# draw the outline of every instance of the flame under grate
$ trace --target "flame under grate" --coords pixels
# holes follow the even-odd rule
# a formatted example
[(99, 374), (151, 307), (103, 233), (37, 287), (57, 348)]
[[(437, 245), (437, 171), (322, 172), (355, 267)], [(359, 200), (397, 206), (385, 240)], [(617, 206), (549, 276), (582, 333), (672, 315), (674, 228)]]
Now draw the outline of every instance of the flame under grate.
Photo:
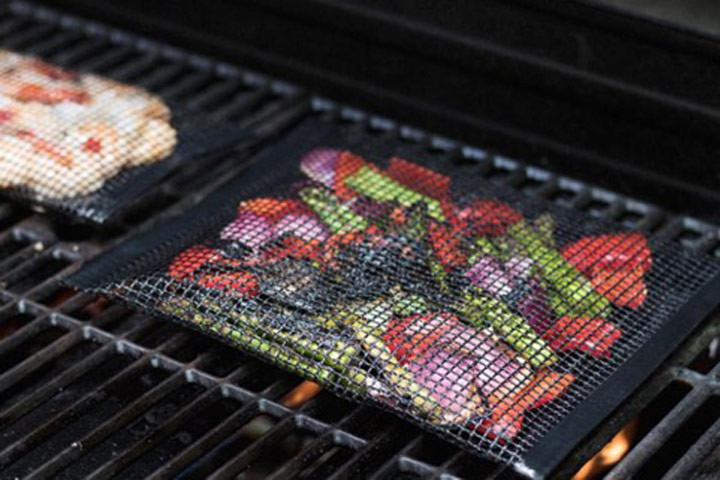
[(390, 409), (468, 448), (508, 462), (517, 462), (642, 346), (719, 271), (717, 262), (668, 243), (557, 207), (542, 204), (482, 180), (471, 163), (459, 165), (333, 126), (309, 122), (259, 158), (255, 167), (169, 227), (133, 241), (103, 257), (71, 280), (190, 324), (345, 395)]

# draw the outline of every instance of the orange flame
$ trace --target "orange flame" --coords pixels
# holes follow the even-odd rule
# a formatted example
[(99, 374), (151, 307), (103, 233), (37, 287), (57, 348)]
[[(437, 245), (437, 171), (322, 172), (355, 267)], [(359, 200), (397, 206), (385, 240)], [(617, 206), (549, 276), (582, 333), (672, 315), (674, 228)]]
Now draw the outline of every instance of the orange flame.
[(630, 449), (637, 429), (637, 419), (630, 422), (619, 432), (592, 458), (574, 475), (573, 480), (592, 480), (597, 478), (611, 467), (620, 461)]
[(290, 408), (297, 408), (313, 398), (320, 393), (321, 387), (316, 383), (309, 381), (304, 381), (282, 398), (282, 403), (283, 405)]

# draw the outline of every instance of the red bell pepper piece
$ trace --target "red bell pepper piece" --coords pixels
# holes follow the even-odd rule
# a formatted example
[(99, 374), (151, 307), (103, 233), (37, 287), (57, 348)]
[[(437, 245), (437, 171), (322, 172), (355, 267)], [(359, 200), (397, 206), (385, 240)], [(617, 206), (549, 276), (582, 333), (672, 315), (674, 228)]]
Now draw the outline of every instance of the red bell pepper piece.
[(647, 288), (644, 280), (644, 276), (652, 266), (652, 255), (646, 239), (641, 233), (633, 232), (583, 238), (562, 250), (563, 256), (579, 270), (589, 278), (596, 291), (618, 306), (634, 308), (639, 308), (644, 302), (647, 296)]
[(403, 206), (396, 206), (390, 213), (390, 218), (395, 224), (400, 225), (404, 224), (407, 220), (407, 215)]
[(380, 228), (375, 225), (371, 225), (364, 230), (359, 230), (343, 233), (332, 234), (327, 241), (323, 242), (321, 248), (324, 261), (329, 265), (342, 247), (353, 245), (358, 245), (368, 240), (372, 242), (375, 240), (381, 239), (382, 235)]
[(308, 241), (294, 235), (290, 235), (282, 238), (281, 244), (265, 249), (260, 255), (252, 257), (243, 261), (243, 265), (248, 267), (265, 265), (275, 263), (287, 258), (305, 259), (321, 261), (323, 253), (321, 241), (314, 239)]
[(461, 209), (458, 215), (461, 220), (465, 220), (471, 235), (482, 235), (495, 236), (502, 235), (509, 226), (514, 224), (523, 219), (522, 215), (503, 202), (492, 199), (487, 200), (477, 200), (467, 207)]
[(639, 232), (611, 234), (590, 237), (585, 237), (566, 247), (562, 250), (563, 256), (579, 270), (585, 272), (591, 272), (596, 269), (606, 269), (611, 268), (615, 270), (634, 268), (640, 268), (644, 274), (652, 267), (652, 254), (645, 237)]
[(288, 214), (297, 214), (307, 212), (307, 209), (303, 203), (297, 200), (291, 199), (257, 198), (243, 201), (238, 205), (238, 215), (242, 215), (245, 212), (250, 212), (265, 217), (274, 222)]
[(574, 350), (581, 351), (598, 358), (610, 358), (610, 350), (612, 346), (622, 335), (621, 329), (609, 322), (601, 318), (571, 317), (562, 317), (547, 330), (542, 336), (548, 343), (553, 350), (560, 351)]
[(592, 276), (591, 281), (596, 291), (606, 297), (617, 306), (635, 308), (642, 306), (647, 296), (647, 288), (643, 276), (643, 271), (639, 268), (629, 270), (617, 270), (607, 269), (599, 270)]
[(311, 240), (307, 241), (301, 238), (294, 236), (284, 237), (283, 242), (287, 256), (298, 259), (303, 258), (314, 260), (319, 260), (321, 257), (321, 242), (317, 240)]
[(215, 263), (223, 259), (222, 255), (214, 249), (206, 247), (202, 245), (194, 245), (177, 255), (172, 261), (168, 269), (169, 275), (178, 279), (192, 278), (196, 271), (206, 264), (211, 263)]
[[(398, 361), (403, 365), (421, 356), (438, 341), (437, 340), (451, 328), (452, 318), (448, 314), (448, 322), (441, 322), (436, 321), (444, 315), (442, 314), (417, 314), (402, 318), (393, 318), (390, 322), (383, 336), (383, 341), (393, 353)], [(421, 331), (413, 331), (409, 327), (414, 323), (419, 321), (423, 324), (425, 321), (433, 323), (432, 327), (429, 332)]]
[(401, 158), (396, 157), (390, 159), (386, 174), (390, 177), (415, 191), (436, 199), (445, 199), (450, 197), (451, 178), (417, 164)]
[(333, 186), (334, 192), (341, 200), (345, 201), (353, 198), (356, 194), (354, 191), (345, 185), (345, 180), (354, 175), (364, 166), (375, 169), (378, 169), (374, 165), (367, 162), (361, 157), (346, 151), (341, 153), (338, 159), (335, 174), (333, 180)]
[(208, 288), (223, 291), (235, 295), (239, 295), (247, 297), (253, 297), (259, 294), (259, 284), (256, 278), (252, 274), (242, 271), (234, 271), (232, 272), (227, 272), (203, 275), (198, 278), (197, 283), (202, 286)]
[(563, 374), (543, 368), (539, 370), (531, 381), (517, 392), (506, 395), (501, 398), (493, 398), (489, 399), (492, 408), (490, 417), (484, 420), (479, 427), (483, 431), (499, 438), (508, 440), (513, 438), (521, 431), (524, 416), (527, 411), (544, 405), (554, 400), (564, 392), (574, 380), (574, 376), (570, 374)]
[(246, 296), (256, 296), (259, 292), (259, 285), (254, 276), (249, 273), (239, 270), (211, 273), (197, 273), (201, 268), (207, 265), (236, 269), (240, 266), (240, 262), (223, 257), (217, 250), (200, 245), (194, 245), (175, 257), (168, 268), (168, 274), (172, 277), (179, 280), (185, 279), (195, 281), (201, 286), (208, 288), (230, 292)]
[(429, 238), (435, 254), (442, 265), (447, 268), (453, 268), (467, 263), (467, 257), (461, 247), (462, 235), (454, 234), (449, 227), (434, 221), (430, 221), (428, 227)]

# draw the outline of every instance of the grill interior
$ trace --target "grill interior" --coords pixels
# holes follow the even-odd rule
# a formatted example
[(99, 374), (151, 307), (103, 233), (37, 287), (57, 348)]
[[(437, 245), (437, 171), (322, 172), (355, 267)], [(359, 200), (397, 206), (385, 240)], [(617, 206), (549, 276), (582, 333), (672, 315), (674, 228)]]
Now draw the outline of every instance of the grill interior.
[[(301, 119), (315, 114), (364, 125), (369, 132), (472, 158), (480, 163), (486, 177), (519, 190), (667, 237), (684, 245), (720, 256), (717, 227), (689, 218), (669, 215), (656, 207), (489, 152), (467, 146), (313, 96), (303, 89), (123, 32), (24, 3), (12, 3), (0, 22), (0, 46), (38, 55), (69, 68), (108, 74), (193, 104), (221, 118), (252, 129), (259, 137), (222, 158), (211, 173), (186, 168), (137, 202), (115, 227), (101, 231), (68, 224), (10, 203), (0, 203), (0, 465), (3, 478), (266, 478), (499, 478), (513, 475), (502, 467), (471, 456), (395, 418), (323, 393), (294, 410), (283, 403), (302, 380), (167, 322), (148, 318), (119, 305), (60, 287), (60, 278), (88, 258), (131, 231), (148, 228), (159, 218), (192, 204), (243, 163), (249, 154)], [(568, 460), (557, 476), (566, 478), (628, 421), (643, 411), (639, 442), (606, 478), (661, 476), (686, 479), (692, 470), (700, 477), (717, 467), (718, 393), (716, 382), (719, 321), (711, 318), (674, 358)]]

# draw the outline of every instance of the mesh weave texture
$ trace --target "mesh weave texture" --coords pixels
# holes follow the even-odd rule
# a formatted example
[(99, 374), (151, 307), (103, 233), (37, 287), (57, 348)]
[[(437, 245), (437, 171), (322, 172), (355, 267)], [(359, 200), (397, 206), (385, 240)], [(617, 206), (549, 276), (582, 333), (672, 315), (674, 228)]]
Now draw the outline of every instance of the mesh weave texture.
[(72, 73), (33, 57), (26, 56), (0, 49), (0, 189), (17, 198), (90, 220), (104, 221), (122, 204), (130, 201), (177, 166), (181, 158), (196, 155), (238, 138), (239, 132), (227, 126), (222, 126), (175, 106), (171, 109), (161, 98), (142, 89), (88, 73)]
[(186, 215), (159, 231), (140, 237), (89, 265), (70, 282), (120, 298), (209, 333), (346, 396), (391, 410), (473, 451), (507, 462), (515, 462), (615, 371), (718, 272), (718, 263), (669, 243), (530, 198), (482, 179), (473, 161), (456, 162), (444, 154), (429, 154), (417, 146), (388, 142), (357, 129), (310, 121), (260, 156), (253, 167)]

